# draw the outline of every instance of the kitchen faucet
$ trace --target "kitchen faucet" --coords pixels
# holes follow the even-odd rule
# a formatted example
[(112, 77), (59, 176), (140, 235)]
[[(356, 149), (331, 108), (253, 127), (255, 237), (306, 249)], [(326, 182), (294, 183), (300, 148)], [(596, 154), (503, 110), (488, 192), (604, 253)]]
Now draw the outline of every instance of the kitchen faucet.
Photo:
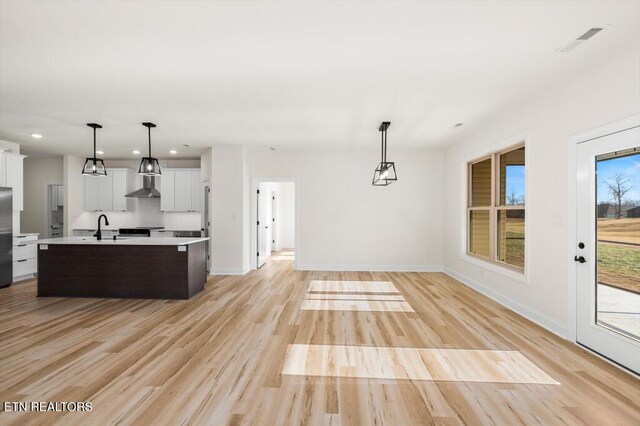
[(107, 216), (105, 214), (101, 214), (98, 219), (98, 229), (94, 236), (97, 237), (97, 240), (102, 240), (101, 225), (101, 220), (104, 216), (105, 221), (105, 225), (108, 226), (109, 224)]

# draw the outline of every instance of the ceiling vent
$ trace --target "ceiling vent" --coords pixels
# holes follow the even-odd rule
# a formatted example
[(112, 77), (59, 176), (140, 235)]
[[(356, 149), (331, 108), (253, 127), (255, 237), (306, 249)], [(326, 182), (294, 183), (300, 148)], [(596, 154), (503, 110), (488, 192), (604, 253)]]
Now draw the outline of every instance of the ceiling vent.
[(604, 28), (591, 28), (583, 34), (576, 39), (570, 42), (566, 45), (560, 48), (558, 52), (566, 53), (570, 52), (583, 43), (591, 38), (602, 30)]

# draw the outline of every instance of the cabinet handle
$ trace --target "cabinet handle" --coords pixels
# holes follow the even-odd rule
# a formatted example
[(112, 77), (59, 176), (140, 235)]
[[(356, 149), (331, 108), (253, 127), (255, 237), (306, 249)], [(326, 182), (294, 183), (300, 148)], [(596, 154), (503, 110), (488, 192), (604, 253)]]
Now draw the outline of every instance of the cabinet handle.
[(26, 238), (26, 236), (24, 235), (20, 235), (22, 236), (18, 236), (15, 238)]
[(21, 259), (23, 260), (19, 260), (16, 262), (25, 262), (28, 260), (26, 259)]
[(27, 244), (18, 244), (17, 247), (23, 247), (27, 246)]

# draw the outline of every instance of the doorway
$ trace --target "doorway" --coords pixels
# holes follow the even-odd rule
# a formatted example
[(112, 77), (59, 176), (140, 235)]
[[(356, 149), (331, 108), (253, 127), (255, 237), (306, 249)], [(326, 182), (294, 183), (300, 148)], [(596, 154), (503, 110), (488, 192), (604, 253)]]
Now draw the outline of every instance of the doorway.
[(256, 182), (256, 207), (255, 211), (256, 215), (256, 269), (261, 268), (270, 259), (274, 262), (288, 261), (294, 263), (296, 258), (295, 254), (297, 233), (296, 228), (296, 184), (292, 181), (279, 181), (261, 180)]
[(634, 127), (587, 140), (578, 144), (576, 150), (576, 234), (574, 259), (576, 283), (576, 341), (594, 351), (635, 372), (640, 372), (640, 127)]
[(64, 186), (61, 184), (48, 184), (45, 192), (46, 199), (44, 217), (44, 226), (45, 234), (44, 238), (58, 238), (64, 236)]

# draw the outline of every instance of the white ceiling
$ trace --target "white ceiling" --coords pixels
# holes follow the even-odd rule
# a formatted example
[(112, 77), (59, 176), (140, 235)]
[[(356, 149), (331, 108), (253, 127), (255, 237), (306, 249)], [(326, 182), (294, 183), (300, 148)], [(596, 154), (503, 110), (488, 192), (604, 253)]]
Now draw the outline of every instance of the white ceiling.
[[(134, 147), (145, 151), (147, 130), (139, 123), (152, 120), (159, 126), (152, 133), (155, 156), (168, 157), (168, 149), (178, 149), (178, 156), (193, 157), (212, 144), (283, 146), (379, 146), (378, 124), (389, 119), (389, 146), (442, 145), (470, 131), (501, 109), (526, 100), (542, 88), (563, 82), (585, 67), (595, 65), (621, 49), (640, 48), (640, 1), (508, 1), (341, 2), (69, 1), (4, 1), (0, 1), (0, 138), (22, 144), (28, 152), (89, 155), (92, 138), (87, 122), (103, 124), (97, 140), (105, 158), (129, 158)], [(594, 26), (606, 29), (568, 55), (556, 51)], [(28, 134), (41, 133), (44, 137), (37, 141)], [(458, 121), (466, 123), (461, 129), (452, 129)]]

